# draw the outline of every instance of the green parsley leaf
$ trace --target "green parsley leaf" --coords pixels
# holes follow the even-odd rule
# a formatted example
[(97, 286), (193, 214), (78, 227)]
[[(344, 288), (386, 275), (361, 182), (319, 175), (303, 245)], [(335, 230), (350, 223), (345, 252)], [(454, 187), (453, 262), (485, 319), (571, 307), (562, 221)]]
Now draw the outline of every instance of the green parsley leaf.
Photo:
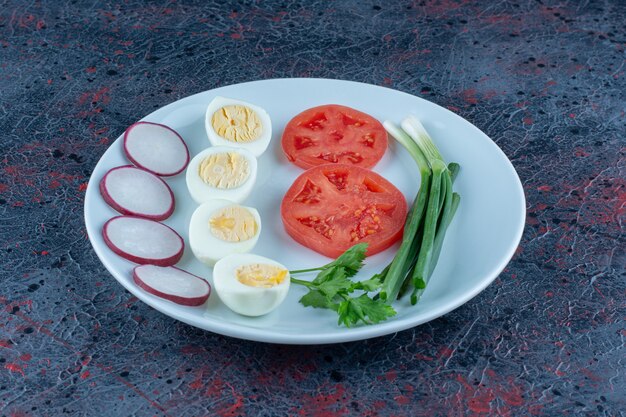
[(320, 284), (329, 280), (333, 279), (334, 276), (339, 273), (338, 270), (341, 267), (334, 266), (333, 267), (329, 267), (321, 270), (316, 277), (312, 282), (315, 284)]
[(357, 273), (363, 265), (367, 244), (363, 243), (356, 245), (349, 249), (334, 261), (321, 267), (294, 271), (294, 273), (301, 273), (319, 271), (314, 280), (309, 282), (291, 277), (292, 283), (307, 287), (310, 291), (300, 299), (300, 303), (308, 307), (332, 309), (338, 313), (338, 324), (343, 324), (348, 327), (354, 326), (361, 322), (365, 324), (377, 323), (396, 314), (393, 308), (377, 298), (373, 299), (364, 294), (354, 298), (350, 294), (357, 290), (371, 292), (379, 290), (382, 285), (383, 274), (378, 274), (368, 280), (357, 282), (348, 279)]
[(332, 306), (333, 304), (331, 300), (323, 293), (317, 290), (311, 290), (302, 297), (299, 301), (305, 306), (316, 308), (325, 308), (334, 309)]
[(359, 243), (347, 250), (334, 261), (326, 265), (325, 268), (331, 268), (336, 266), (345, 268), (347, 276), (350, 277), (354, 276), (360, 269), (363, 265), (368, 244), (366, 243)]
[(347, 278), (344, 268), (336, 268), (335, 273), (331, 278), (321, 283), (318, 287), (319, 291), (323, 292), (330, 300), (336, 295), (341, 292), (349, 293), (353, 291), (354, 282), (353, 282)]
[(354, 299), (349, 298), (340, 303), (338, 311), (339, 316), (338, 323), (339, 324), (343, 323), (346, 327), (351, 327), (356, 324), (360, 321), (367, 323), (366, 319), (363, 312), (361, 308), (358, 304), (353, 303)]
[(390, 317), (394, 316), (396, 312), (393, 308), (380, 299), (374, 300), (365, 294), (355, 298), (350, 298), (340, 303), (338, 311), (339, 317), (339, 324), (344, 323), (348, 328), (361, 322), (368, 324), (374, 324), (385, 320)]
[(354, 289), (364, 290), (365, 291), (370, 292), (378, 290), (381, 287), (382, 283), (379, 277), (373, 277), (373, 278), (359, 282), (355, 283), (354, 285)]
[(352, 303), (359, 306), (371, 323), (378, 323), (396, 315), (396, 312), (391, 305), (387, 304), (382, 299), (374, 300), (365, 294), (364, 294), (359, 297), (350, 299)]

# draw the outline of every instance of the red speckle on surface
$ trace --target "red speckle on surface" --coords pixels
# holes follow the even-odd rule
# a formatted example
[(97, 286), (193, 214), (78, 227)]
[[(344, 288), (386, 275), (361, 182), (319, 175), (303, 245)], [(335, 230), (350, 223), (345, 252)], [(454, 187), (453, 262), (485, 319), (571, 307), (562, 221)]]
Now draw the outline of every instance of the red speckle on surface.
[(579, 147), (576, 147), (574, 150), (574, 155), (578, 157), (585, 157), (590, 156), (590, 153), (583, 148)]
[[(223, 417), (233, 417), (240, 414), (244, 406), (243, 397), (240, 393), (238, 393), (230, 383), (223, 381), (220, 377), (216, 377), (212, 380), (208, 381), (206, 390), (203, 396), (211, 398), (212, 401), (219, 401), (219, 406), (212, 409), (212, 415)], [(194, 389), (200, 388), (202, 385), (202, 370), (195, 381)], [(233, 399), (228, 398), (229, 396)]]
[[(329, 389), (320, 389), (321, 392), (316, 395), (312, 395), (304, 394), (302, 398), (302, 404), (297, 411), (297, 415), (311, 417), (333, 417), (347, 415), (351, 414), (350, 413), (346, 404), (350, 402), (346, 395), (346, 390), (344, 386), (338, 383)], [(290, 415), (293, 415), (296, 410), (291, 410)]]
[(22, 28), (28, 28), (33, 21), (35, 21), (35, 16), (31, 14), (27, 14), (27, 15), (19, 17), (18, 25)]
[(424, 10), (426, 14), (431, 15), (440, 15), (450, 13), (459, 9), (461, 9), (469, 3), (469, 0), (440, 0), (438, 1), (429, 1), (425, 2), (424, 6)]
[(181, 348), (181, 353), (188, 355), (199, 354), (203, 354), (207, 351), (204, 347), (196, 345), (186, 345)]
[(104, 104), (108, 104), (110, 101), (110, 97), (108, 94), (110, 90), (108, 87), (103, 87), (94, 92), (85, 92), (80, 96), (78, 101), (79, 105), (83, 105), (87, 103), (97, 103), (101, 102)]
[(451, 357), (454, 353), (454, 350), (446, 346), (442, 346), (439, 350), (438, 354), (438, 358), (447, 358)]
[(32, 359), (32, 355), (28, 353), (25, 353), (19, 356), (20, 360), (27, 362), (31, 360)]
[(95, 73), (96, 71), (96, 67), (92, 66), (90, 67), (88, 67), (84, 70), (88, 73)]
[(426, 361), (430, 361), (434, 360), (434, 358), (418, 353), (416, 354), (415, 355), (415, 359), (420, 360)]
[(90, 371), (88, 370), (86, 370), (80, 374), (80, 378), (84, 380), (85, 379), (89, 378), (90, 374)]
[(407, 405), (411, 403), (411, 399), (407, 396), (403, 395), (398, 395), (400, 396), (395, 396), (394, 399), (398, 405)]
[(467, 404), (468, 408), (472, 411), (478, 413), (489, 413), (491, 409), (491, 405), (490, 404), (495, 398), (492, 393), (488, 392), (489, 393), (482, 394), (470, 399)]
[(548, 192), (552, 190), (552, 187), (549, 185), (542, 185), (537, 187), (537, 190), (541, 191)]
[(498, 389), (497, 392), (498, 398), (500, 398), (503, 402), (509, 406), (518, 407), (523, 406), (524, 402), (522, 395), (523, 395), (523, 391), (516, 385), (512, 379)]
[(389, 381), (393, 381), (396, 380), (398, 375), (396, 371), (394, 370), (393, 370), (386, 373), (385, 374), (385, 380)]
[(14, 363), (7, 363), (4, 367), (11, 372), (16, 373), (20, 373), (23, 377), (25, 376), (24, 371), (21, 365)]
[(526, 125), (532, 125), (533, 123), (533, 119), (530, 117), (524, 117), (523, 120), (523, 124)]
[(595, 382), (599, 382), (603, 380), (602, 378), (586, 368), (583, 368), (579, 371), (591, 380)]
[(203, 387), (202, 378), (202, 374), (199, 375), (199, 376), (190, 383), (189, 382), (189, 387), (192, 389), (199, 389)]
[(474, 89), (466, 89), (468, 90), (464, 90), (461, 94), (466, 103), (473, 104), (477, 104), (478, 100), (476, 96), (476, 90)]

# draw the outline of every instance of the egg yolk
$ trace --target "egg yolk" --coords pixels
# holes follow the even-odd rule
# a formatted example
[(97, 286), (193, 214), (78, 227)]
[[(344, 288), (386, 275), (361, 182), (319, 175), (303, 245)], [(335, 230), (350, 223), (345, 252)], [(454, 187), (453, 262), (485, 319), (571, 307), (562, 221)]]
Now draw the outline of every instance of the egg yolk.
[(221, 209), (215, 212), (209, 219), (209, 228), (212, 234), (223, 241), (232, 242), (240, 242), (248, 240), (256, 235), (258, 228), (257, 223), (252, 213), (244, 207), (233, 205)]
[(274, 265), (262, 264), (249, 264), (238, 267), (235, 271), (236, 277), (238, 281), (245, 285), (262, 288), (271, 288), (283, 282), (287, 274), (287, 270)]
[(234, 152), (225, 152), (212, 154), (203, 159), (199, 166), (199, 175), (203, 181), (207, 184), (220, 189), (229, 189), (238, 187), (244, 183), (248, 178), (250, 174), (250, 169), (248, 160), (243, 156)]
[(240, 105), (230, 105), (221, 108), (214, 113), (212, 117), (212, 127), (218, 135), (232, 142), (251, 142), (259, 138), (262, 133), (262, 126), (261, 121), (257, 113), (249, 107)]

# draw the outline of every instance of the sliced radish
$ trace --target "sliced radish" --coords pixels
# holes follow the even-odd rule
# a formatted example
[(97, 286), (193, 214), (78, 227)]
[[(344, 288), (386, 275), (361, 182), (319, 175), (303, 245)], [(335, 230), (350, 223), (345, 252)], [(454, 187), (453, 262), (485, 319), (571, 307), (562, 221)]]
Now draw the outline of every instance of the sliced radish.
[(181, 136), (175, 131), (167, 126), (155, 123), (147, 122), (137, 122), (129, 127), (124, 134), (124, 149), (128, 158), (132, 163), (157, 175), (164, 176), (173, 176), (183, 171), (186, 167), (190, 159), (187, 147)]
[(145, 170), (128, 165), (114, 168), (107, 172), (100, 182), (99, 188), (104, 200), (113, 208), (123, 214), (139, 216), (155, 220), (163, 220), (167, 218), (173, 213), (175, 205), (174, 196), (169, 186), (159, 177)]
[(203, 304), (208, 298), (211, 292), (211, 288), (207, 281), (197, 276), (175, 267), (161, 267), (153, 265), (141, 265), (133, 268), (133, 278), (135, 283), (144, 290), (152, 294), (178, 304), (189, 306), (197, 306)]
[(184, 248), (184, 241), (174, 230), (163, 224), (152, 220), (134, 216), (117, 216), (106, 222), (102, 230), (104, 241), (113, 252), (124, 258), (136, 263), (163, 266), (170, 266), (179, 261), (182, 256)]

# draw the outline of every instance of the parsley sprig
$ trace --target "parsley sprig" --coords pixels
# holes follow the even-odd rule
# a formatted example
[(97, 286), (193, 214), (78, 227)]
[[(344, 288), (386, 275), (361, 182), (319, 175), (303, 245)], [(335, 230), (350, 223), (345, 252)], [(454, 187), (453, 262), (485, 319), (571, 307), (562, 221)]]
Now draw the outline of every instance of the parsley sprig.
[[(349, 249), (332, 262), (317, 268), (290, 271), (290, 275), (319, 271), (316, 277), (312, 282), (291, 277), (291, 283), (302, 285), (308, 288), (309, 292), (300, 299), (300, 303), (308, 307), (332, 309), (338, 313), (338, 324), (343, 324), (349, 328), (361, 322), (367, 324), (373, 324), (381, 322), (395, 315), (396, 311), (388, 304), (377, 297), (372, 298), (366, 293), (371, 292), (378, 292), (382, 285), (379, 275), (361, 282), (353, 281), (350, 278), (356, 275), (363, 265), (367, 244), (360, 243)], [(361, 294), (357, 296), (353, 294), (356, 290)]]

